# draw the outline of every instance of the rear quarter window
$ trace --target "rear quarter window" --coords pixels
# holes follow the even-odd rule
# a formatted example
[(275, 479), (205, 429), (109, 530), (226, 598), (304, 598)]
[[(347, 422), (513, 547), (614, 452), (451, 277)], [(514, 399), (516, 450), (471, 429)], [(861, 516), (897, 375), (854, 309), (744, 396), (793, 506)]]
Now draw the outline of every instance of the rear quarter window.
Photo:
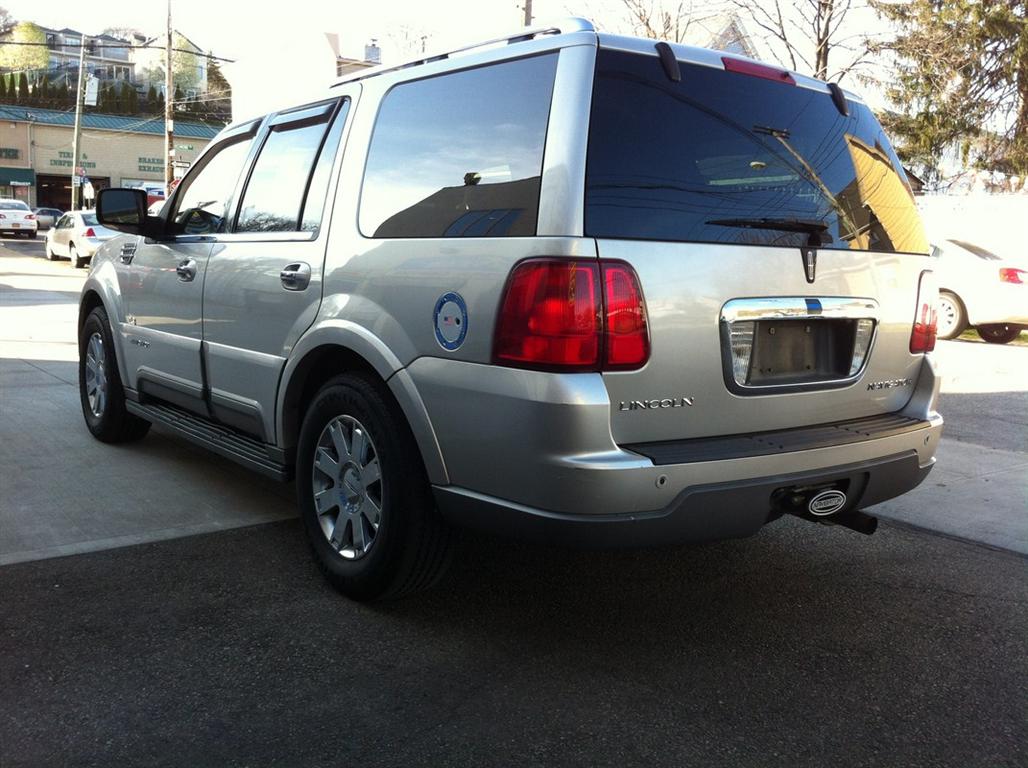
[(441, 75), (395, 86), (383, 99), (369, 147), (359, 213), (360, 232), (369, 238), (526, 236), (535, 235), (543, 154), (557, 55), (549, 54)]
[(667, 79), (657, 57), (602, 49), (598, 55), (588, 147), (585, 220), (586, 234), (595, 237), (796, 247), (813, 244), (825, 248), (927, 253), (929, 247), (903, 170), (876, 118), (865, 105), (851, 100), (848, 116), (842, 115), (826, 92), (711, 67), (682, 63), (680, 83)]

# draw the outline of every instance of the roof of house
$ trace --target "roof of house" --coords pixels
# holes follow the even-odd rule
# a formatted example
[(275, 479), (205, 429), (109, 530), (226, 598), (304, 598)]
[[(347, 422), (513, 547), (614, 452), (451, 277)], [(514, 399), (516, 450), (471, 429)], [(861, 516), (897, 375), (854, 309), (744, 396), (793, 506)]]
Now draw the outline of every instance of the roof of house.
[[(163, 117), (122, 116), (91, 113), (82, 113), (82, 128), (137, 133), (163, 135), (165, 130)], [(12, 105), (0, 105), (0, 120), (27, 122), (48, 125), (74, 127), (74, 112), (69, 112)], [(174, 131), (176, 136), (201, 139), (211, 139), (219, 132), (219, 128), (203, 123), (175, 120)]]

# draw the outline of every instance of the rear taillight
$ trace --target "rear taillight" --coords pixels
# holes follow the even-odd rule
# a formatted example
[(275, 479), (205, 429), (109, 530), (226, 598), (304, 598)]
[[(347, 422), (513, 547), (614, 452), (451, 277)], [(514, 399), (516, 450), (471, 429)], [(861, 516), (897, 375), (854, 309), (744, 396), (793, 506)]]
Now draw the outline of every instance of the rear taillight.
[(649, 358), (649, 340), (645, 305), (635, 272), (627, 264), (616, 262), (601, 262), (604, 287), (604, 368), (619, 370), (641, 367)]
[(6, 219), (6, 215), (0, 213), (0, 219)]
[(1014, 268), (1001, 268), (999, 271), (999, 278), (1001, 282), (1017, 284), (1024, 284), (1023, 276), (1027, 273), (1023, 270)]
[(909, 347), (910, 353), (923, 353), (932, 351), (935, 347), (936, 339), (939, 295), (938, 288), (934, 273), (930, 271), (923, 271), (920, 276), (916, 309)]
[(590, 370), (622, 370), (642, 366), (649, 357), (649, 342), (645, 306), (635, 273), (626, 263), (590, 260), (531, 259), (516, 265), (508, 281), (497, 321), (494, 345), (494, 361), (501, 364), (541, 370), (579, 371)]
[(738, 59), (731, 57), (722, 57), (723, 66), (726, 71), (749, 75), (792, 85), (796, 84), (794, 79), (789, 72), (773, 67), (742, 59)]
[(25, 220), (35, 220), (36, 216), (33, 214), (29, 214), (24, 217)]
[(91, 238), (95, 238), (96, 236), (94, 229), (90, 227), (85, 230), (84, 235), (86, 237)]

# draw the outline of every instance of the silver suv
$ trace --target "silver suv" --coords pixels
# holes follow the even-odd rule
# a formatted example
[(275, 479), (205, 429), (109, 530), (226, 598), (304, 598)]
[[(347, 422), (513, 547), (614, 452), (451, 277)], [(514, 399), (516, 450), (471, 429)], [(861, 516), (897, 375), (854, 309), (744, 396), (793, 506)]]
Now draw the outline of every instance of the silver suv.
[(100, 248), (82, 293), (79, 325), (81, 398), (87, 427), (102, 441), (137, 440), (153, 422), (271, 477), (295, 480), (301, 516), (316, 556), (332, 584), (358, 600), (400, 594), (431, 585), (447, 558), (450, 523), (568, 543), (630, 546), (749, 536), (784, 513), (871, 533), (876, 521), (859, 509), (909, 491), (930, 471), (943, 424), (935, 409), (939, 382), (932, 360), (937, 299), (925, 238), (902, 167), (871, 111), (857, 96), (817, 80), (721, 52), (597, 33), (588, 22), (574, 20), (429, 59), (347, 75), (319, 101), (230, 126), (211, 143), (157, 217), (147, 216), (145, 192), (104, 189), (96, 203), (100, 222), (123, 233)]

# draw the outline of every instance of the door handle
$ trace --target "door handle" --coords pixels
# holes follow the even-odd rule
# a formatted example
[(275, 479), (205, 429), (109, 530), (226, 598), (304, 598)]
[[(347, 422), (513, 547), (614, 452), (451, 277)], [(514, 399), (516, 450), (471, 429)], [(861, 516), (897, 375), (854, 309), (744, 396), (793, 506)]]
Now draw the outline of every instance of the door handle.
[(301, 291), (307, 288), (310, 283), (311, 277), (311, 268), (309, 264), (300, 262), (287, 265), (280, 273), (280, 279), (283, 286), (286, 290), (295, 291)]
[(196, 261), (192, 259), (188, 259), (178, 263), (180, 264), (175, 268), (181, 282), (186, 282), (192, 281), (196, 276)]

